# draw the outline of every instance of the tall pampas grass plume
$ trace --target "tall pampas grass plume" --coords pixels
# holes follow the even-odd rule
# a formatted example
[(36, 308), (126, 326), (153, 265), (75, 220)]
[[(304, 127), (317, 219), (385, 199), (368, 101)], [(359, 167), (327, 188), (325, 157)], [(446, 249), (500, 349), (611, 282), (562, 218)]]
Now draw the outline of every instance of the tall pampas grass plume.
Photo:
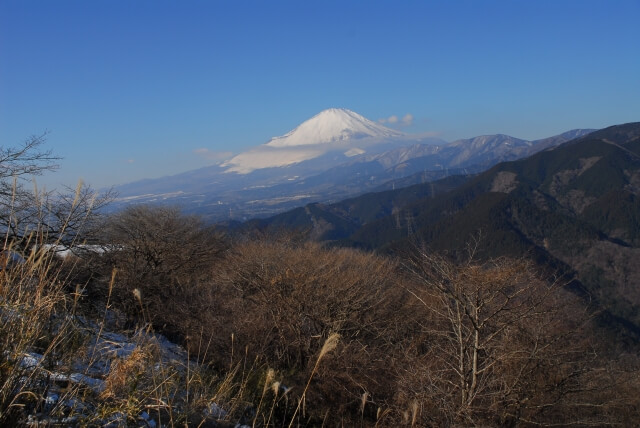
[(295, 411), (291, 419), (289, 426), (289, 428), (293, 426), (296, 416), (300, 408), (301, 403), (305, 400), (306, 393), (313, 377), (317, 370), (322, 359), (330, 352), (334, 350), (337, 346), (339, 342), (341, 336), (337, 333), (331, 333), (326, 340), (321, 349), (313, 369), (301, 396)]

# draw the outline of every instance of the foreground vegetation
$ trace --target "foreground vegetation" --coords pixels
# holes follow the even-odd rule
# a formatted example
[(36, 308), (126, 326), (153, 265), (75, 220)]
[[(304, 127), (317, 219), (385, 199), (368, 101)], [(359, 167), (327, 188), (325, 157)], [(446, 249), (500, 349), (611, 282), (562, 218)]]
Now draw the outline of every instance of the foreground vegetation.
[[(63, 261), (46, 251), (32, 251), (25, 262), (1, 272), (2, 345), (0, 422), (15, 425), (35, 420), (82, 425), (101, 425), (115, 414), (126, 415), (120, 424), (141, 425), (141, 413), (164, 425), (223, 426), (225, 422), (261, 426), (334, 426), (579, 425), (629, 425), (638, 422), (638, 359), (634, 349), (616, 344), (615, 337), (592, 322), (596, 310), (565, 289), (563, 280), (542, 276), (528, 261), (507, 259), (477, 260), (470, 245), (467, 260), (455, 263), (419, 247), (407, 258), (393, 259), (349, 249), (330, 249), (295, 237), (230, 239), (174, 209), (137, 207), (112, 217), (101, 226), (104, 251), (81, 247)], [(69, 372), (88, 341), (110, 329), (137, 331), (136, 350), (123, 358), (113, 357), (103, 390), (97, 392), (81, 384), (69, 384), (62, 391), (51, 374)], [(179, 364), (162, 360), (158, 345), (148, 338), (151, 331), (160, 332), (186, 347), (189, 359)], [(56, 390), (82, 405), (46, 406), (49, 391)], [(36, 370), (21, 363), (21, 356), (34, 352), (43, 356)], [(214, 404), (221, 412), (206, 411)]]
[[(6, 223), (0, 286), (0, 426), (246, 426), (267, 427), (326, 426), (637, 426), (640, 412), (639, 343), (624, 341), (597, 321), (600, 308), (591, 304), (588, 294), (578, 294), (568, 288), (570, 278), (557, 277), (522, 258), (478, 258), (474, 239), (452, 259), (418, 244), (402, 256), (384, 256), (356, 250), (330, 248), (292, 234), (229, 236), (174, 208), (139, 206), (106, 217), (93, 210), (105, 202), (80, 185), (74, 195), (37, 203), (40, 197), (14, 185), (9, 194), (21, 194), (21, 210), (14, 209), (15, 195), (5, 200)], [(170, 351), (160, 333), (185, 348)], [(60, 259), (61, 242), (74, 250)]]

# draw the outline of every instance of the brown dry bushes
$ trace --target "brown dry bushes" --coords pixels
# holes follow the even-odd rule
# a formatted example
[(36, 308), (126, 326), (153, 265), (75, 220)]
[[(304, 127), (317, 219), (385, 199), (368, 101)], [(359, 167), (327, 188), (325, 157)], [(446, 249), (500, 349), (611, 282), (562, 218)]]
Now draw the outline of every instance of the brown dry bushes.
[[(264, 425), (343, 423), (348, 425), (377, 426), (535, 425), (552, 423), (584, 425), (623, 424), (634, 421), (634, 406), (638, 407), (637, 356), (627, 355), (622, 363), (614, 359), (623, 353), (606, 349), (613, 342), (598, 335), (584, 302), (565, 290), (562, 284), (541, 276), (529, 261), (504, 259), (455, 263), (423, 251), (404, 265), (377, 255), (349, 249), (326, 248), (316, 243), (261, 239), (240, 242), (193, 269), (173, 272), (172, 282), (147, 283), (130, 271), (131, 281), (145, 287), (136, 302), (130, 290), (120, 289), (155, 325), (183, 338), (192, 356), (211, 362), (219, 374), (238, 386), (233, 406), (241, 414), (245, 407), (257, 409), (254, 421)], [(322, 344), (333, 334), (340, 334), (340, 345), (320, 360)]]
[(282, 382), (297, 389), (300, 393), (314, 366), (314, 361), (326, 339), (334, 332), (342, 337), (339, 348), (321, 364), (307, 395), (307, 410), (322, 402), (322, 410), (332, 410), (333, 416), (358, 409), (363, 392), (382, 403), (391, 397), (394, 344), (402, 315), (401, 310), (406, 294), (397, 285), (396, 264), (379, 256), (346, 249), (326, 249), (315, 243), (296, 244), (279, 242), (255, 241), (237, 245), (214, 276), (221, 306), (219, 335), (214, 346), (218, 353), (225, 348), (227, 362), (233, 350), (218, 340), (233, 335), (236, 349), (248, 349), (250, 354), (256, 356), (283, 375)]

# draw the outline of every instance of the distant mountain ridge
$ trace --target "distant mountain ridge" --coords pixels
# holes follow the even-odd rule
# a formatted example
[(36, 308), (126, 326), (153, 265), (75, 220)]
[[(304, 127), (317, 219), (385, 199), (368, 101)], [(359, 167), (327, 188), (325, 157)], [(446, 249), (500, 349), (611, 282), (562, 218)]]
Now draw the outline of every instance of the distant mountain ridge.
[[(240, 154), (225, 163), (166, 177), (129, 183), (116, 188), (120, 196), (115, 208), (132, 203), (162, 203), (182, 206), (186, 211), (201, 214), (213, 221), (232, 219), (243, 220), (253, 217), (264, 217), (312, 202), (335, 201), (378, 189), (390, 188), (417, 183), (421, 180), (439, 178), (463, 170), (469, 173), (481, 171), (500, 161), (520, 158), (537, 150), (567, 141), (562, 135), (530, 142), (503, 135), (485, 136), (449, 143), (433, 137), (412, 136), (385, 127), (347, 109), (328, 109), (304, 122), (285, 135), (273, 138), (267, 143)], [(592, 130), (576, 130), (569, 132), (582, 135)]]

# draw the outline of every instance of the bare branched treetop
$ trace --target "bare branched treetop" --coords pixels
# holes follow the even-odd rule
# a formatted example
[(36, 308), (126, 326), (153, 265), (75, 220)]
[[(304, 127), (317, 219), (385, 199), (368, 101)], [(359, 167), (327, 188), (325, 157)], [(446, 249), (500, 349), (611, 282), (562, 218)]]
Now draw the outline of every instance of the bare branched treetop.
[(34, 135), (25, 140), (21, 145), (10, 147), (0, 146), (0, 231), (4, 237), (5, 247), (10, 242), (17, 248), (28, 246), (36, 233), (39, 243), (46, 242), (69, 245), (78, 244), (85, 240), (90, 240), (97, 229), (96, 225), (100, 217), (100, 212), (115, 196), (114, 191), (98, 192), (81, 182), (75, 189), (65, 187), (62, 191), (43, 191), (36, 188), (32, 189), (25, 185), (25, 180), (48, 171), (53, 171), (59, 168), (58, 162), (61, 158), (44, 149), (47, 132), (40, 135)]
[(60, 166), (56, 163), (61, 159), (52, 154), (51, 150), (42, 150), (42, 146), (46, 140), (47, 131), (40, 135), (34, 135), (25, 140), (22, 144), (16, 147), (10, 147), (0, 146), (0, 181), (12, 177), (19, 177), (35, 175), (39, 175), (46, 171), (51, 171), (56, 169)]

